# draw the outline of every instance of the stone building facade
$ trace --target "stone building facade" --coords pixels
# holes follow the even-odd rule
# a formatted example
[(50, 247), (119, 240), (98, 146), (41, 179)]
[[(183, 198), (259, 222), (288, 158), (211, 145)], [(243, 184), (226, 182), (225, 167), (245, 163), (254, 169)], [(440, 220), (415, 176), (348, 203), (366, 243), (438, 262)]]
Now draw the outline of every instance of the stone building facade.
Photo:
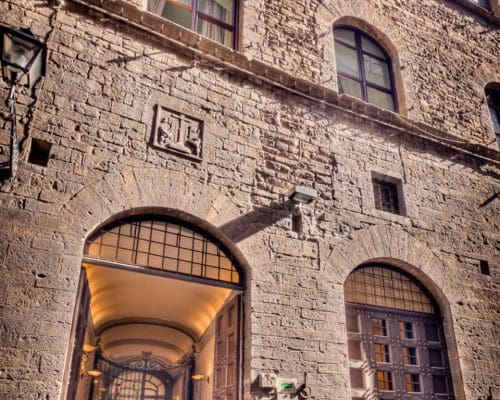
[[(498, 269), (500, 158), (484, 88), (500, 84), (498, 0), (490, 0), (488, 8), (466, 0), (355, 0), (243, 0), (236, 3), (235, 50), (150, 12), (144, 0), (5, 0), (0, 3), (0, 23), (8, 27), (27, 27), (47, 45), (46, 75), (32, 92), (22, 88), (18, 94), (20, 159), (17, 176), (0, 182), (0, 294), (1, 314), (0, 399), (71, 399), (99, 390), (86, 373), (94, 367), (86, 365), (72, 384), (73, 370), (95, 359), (95, 352), (74, 351), (85, 344), (77, 339), (78, 314), (82, 301), (82, 276), (88, 275), (91, 313), (82, 340), (105, 351), (107, 324), (97, 330), (99, 288), (109, 290), (109, 279), (119, 287), (120, 266), (93, 261), (91, 249), (96, 232), (108, 232), (120, 221), (140, 221), (140, 216), (185, 226), (209, 238), (230, 259), (240, 280), (223, 283), (225, 299), (240, 298), (235, 398), (274, 398), (273, 377), (296, 379), (305, 399), (358, 398), (348, 342), (345, 282), (357, 267), (375, 263), (410, 276), (433, 302), (441, 328), (449, 390), (440, 397), (431, 390), (415, 395), (391, 394), (397, 398), (443, 398), (474, 399), (500, 396)], [(397, 112), (392, 112), (339, 92), (333, 30), (347, 26), (370, 37), (384, 49), (390, 62)], [(148, 299), (154, 309), (179, 300), (166, 286), (159, 297), (152, 293), (155, 280), (168, 279), (159, 272), (130, 282), (145, 285), (140, 292), (130, 283), (131, 308)], [(188, 387), (196, 398), (216, 398), (217, 372), (196, 370), (201, 380), (186, 384), (178, 400), (190, 397)], [(381, 210), (376, 201), (378, 179), (397, 191), (398, 213)], [(0, 127), (0, 162), (9, 161), (9, 124), (6, 108)], [(287, 196), (296, 186), (316, 190), (316, 198), (309, 204), (294, 203)], [(145, 318), (136, 315), (129, 323), (175, 328), (143, 308)], [(387, 398), (380, 387), (376, 383), (364, 398)], [(203, 344), (197, 344), (196, 356), (197, 366), (203, 365)], [(214, 316), (198, 337), (201, 343), (214, 324)], [(8, 84), (1, 84), (0, 97), (7, 98)], [(91, 275), (101, 271), (102, 286)], [(198, 285), (183, 277), (184, 285)], [(67, 387), (81, 385), (71, 393)]]

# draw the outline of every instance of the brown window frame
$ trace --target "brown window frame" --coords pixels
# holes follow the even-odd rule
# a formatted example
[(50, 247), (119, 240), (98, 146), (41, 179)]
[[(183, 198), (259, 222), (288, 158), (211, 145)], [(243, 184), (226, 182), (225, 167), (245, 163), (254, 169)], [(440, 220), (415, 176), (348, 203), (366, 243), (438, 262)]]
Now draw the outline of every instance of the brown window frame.
[[(360, 30), (347, 25), (339, 25), (334, 28), (334, 41), (347, 47), (356, 52), (357, 61), (359, 73), (359, 77), (337, 70), (337, 76), (342, 76), (360, 83), (361, 87), (362, 100), (370, 103), (368, 99), (368, 87), (370, 87), (380, 91), (391, 95), (394, 106), (393, 112), (399, 112), (395, 86), (395, 81), (393, 71), (392, 61), (391, 59), (383, 47), (373, 38), (371, 36)], [(363, 55), (367, 55), (387, 64), (388, 68), (391, 89), (388, 89), (375, 83), (368, 81), (366, 76), (363, 59)], [(355, 46), (340, 39), (335, 36), (335, 30), (338, 29), (348, 30), (353, 32), (355, 37)], [(362, 49), (361, 39), (364, 38), (373, 44), (384, 56), (383, 58), (367, 51)], [(340, 82), (338, 82), (339, 88), (340, 93)], [(334, 57), (338, 57), (337, 52)]]
[[(172, 0), (166, 0), (166, 2), (171, 4), (172, 6), (181, 8), (192, 13), (192, 20), (190, 29), (195, 32), (197, 32), (198, 21), (201, 19), (227, 30), (232, 32), (232, 49), (236, 50), (239, 44), (238, 37), (239, 28), (238, 24), (239, 20), (239, 0), (232, 0), (233, 8), (233, 19), (232, 24), (222, 21), (211, 15), (205, 13), (199, 10), (199, 0), (191, 0), (191, 6)], [(168, 20), (171, 21), (168, 17), (164, 17)], [(217, 42), (223, 45), (223, 43)], [(205, 37), (207, 36), (200, 34)]]
[(468, 0), (469, 2), (485, 9), (489, 11), (491, 10), (491, 5), (489, 1), (490, 0), (480, 0), (474, 1), (476, 0)]

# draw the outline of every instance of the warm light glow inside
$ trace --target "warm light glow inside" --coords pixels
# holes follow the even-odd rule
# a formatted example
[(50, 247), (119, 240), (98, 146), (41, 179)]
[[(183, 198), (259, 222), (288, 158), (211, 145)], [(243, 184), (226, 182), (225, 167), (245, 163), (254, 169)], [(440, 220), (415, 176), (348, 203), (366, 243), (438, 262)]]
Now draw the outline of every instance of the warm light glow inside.
[(103, 230), (99, 232), (86, 242), (85, 253), (89, 257), (142, 267), (188, 275), (219, 281), (240, 284), (240, 276), (232, 261), (219, 246), (208, 237), (198, 232), (170, 221), (139, 220), (137, 221), (125, 222), (107, 230)]
[(83, 352), (88, 353), (90, 353), (96, 351), (98, 348), (98, 346), (90, 344), (84, 344), (82, 348)]
[[(114, 320), (133, 320), (137, 318), (166, 321), (173, 321), (185, 327), (198, 339), (202, 336), (231, 293), (231, 289), (172, 279), (114, 269), (88, 264), (84, 264), (88, 279), (92, 298), (91, 305), (91, 315), (94, 326), (98, 329)], [(169, 301), (169, 299), (176, 299), (176, 301)]]

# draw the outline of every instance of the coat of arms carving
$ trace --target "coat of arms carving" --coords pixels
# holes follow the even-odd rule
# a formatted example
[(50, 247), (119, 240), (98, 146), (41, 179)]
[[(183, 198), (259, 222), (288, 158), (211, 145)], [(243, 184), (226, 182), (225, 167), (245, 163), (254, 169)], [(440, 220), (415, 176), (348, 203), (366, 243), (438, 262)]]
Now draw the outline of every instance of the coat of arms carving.
[(154, 131), (153, 145), (158, 148), (169, 151), (182, 154), (192, 158), (201, 159), (203, 143), (203, 121), (194, 117), (185, 114), (180, 112), (157, 105), (156, 114), (156, 123)]

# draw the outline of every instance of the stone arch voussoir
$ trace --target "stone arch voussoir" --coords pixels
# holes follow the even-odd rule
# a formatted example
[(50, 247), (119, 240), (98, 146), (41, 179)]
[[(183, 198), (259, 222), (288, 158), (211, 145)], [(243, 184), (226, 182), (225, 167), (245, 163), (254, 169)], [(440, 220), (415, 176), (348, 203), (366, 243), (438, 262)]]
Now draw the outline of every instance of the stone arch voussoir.
[(115, 174), (111, 174), (93, 182), (81, 190), (63, 207), (60, 217), (63, 222), (63, 232), (70, 235), (83, 246), (85, 238), (98, 227), (113, 219), (126, 215), (148, 212), (169, 214), (199, 225), (203, 229), (223, 242), (226, 246), (239, 261), (246, 274), (250, 273), (249, 265), (255, 262), (252, 252), (260, 241), (260, 232), (237, 245), (219, 229), (223, 225), (238, 218), (241, 212), (231, 199), (216, 189), (186, 176), (179, 172), (151, 168), (130, 170)]
[(74, 234), (83, 237), (112, 216), (134, 209), (161, 208), (176, 210), (208, 222), (216, 227), (239, 215), (239, 209), (230, 199), (215, 189), (197, 181), (188, 178), (182, 173), (157, 169), (137, 169), (109, 175), (88, 185), (73, 197), (65, 206), (62, 213), (68, 229)]
[(388, 226), (377, 226), (369, 229), (362, 230), (355, 233), (349, 238), (335, 246), (327, 262), (327, 274), (337, 282), (343, 284), (353, 269), (362, 264), (371, 261), (383, 261), (406, 270), (413, 275), (427, 287), (440, 305), (448, 307), (452, 293), (448, 277), (450, 273), (442, 262), (430, 249), (415, 238), (399, 228)]

